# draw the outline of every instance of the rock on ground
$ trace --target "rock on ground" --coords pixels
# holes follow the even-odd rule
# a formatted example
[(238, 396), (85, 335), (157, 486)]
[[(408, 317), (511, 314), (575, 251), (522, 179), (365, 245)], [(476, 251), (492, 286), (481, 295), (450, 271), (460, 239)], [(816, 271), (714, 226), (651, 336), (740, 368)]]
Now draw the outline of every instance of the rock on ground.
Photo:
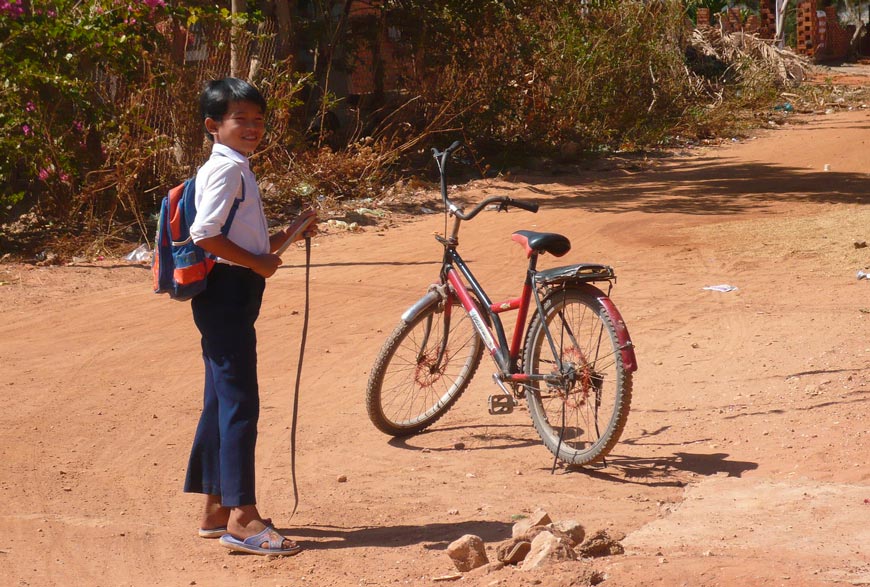
[(485, 549), (485, 545), (482, 539), (475, 535), (467, 534), (448, 545), (447, 552), (459, 572), (466, 572), (485, 565), (489, 562)]

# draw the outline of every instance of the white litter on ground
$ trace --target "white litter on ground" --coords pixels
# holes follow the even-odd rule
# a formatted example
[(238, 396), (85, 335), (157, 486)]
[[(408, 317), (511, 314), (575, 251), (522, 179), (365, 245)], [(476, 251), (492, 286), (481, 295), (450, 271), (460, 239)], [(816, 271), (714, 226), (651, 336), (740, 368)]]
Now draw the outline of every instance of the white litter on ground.
[(718, 285), (714, 285), (708, 286), (701, 288), (704, 290), (716, 291), (721, 292), (727, 292), (734, 291), (738, 289), (736, 286), (725, 284)]

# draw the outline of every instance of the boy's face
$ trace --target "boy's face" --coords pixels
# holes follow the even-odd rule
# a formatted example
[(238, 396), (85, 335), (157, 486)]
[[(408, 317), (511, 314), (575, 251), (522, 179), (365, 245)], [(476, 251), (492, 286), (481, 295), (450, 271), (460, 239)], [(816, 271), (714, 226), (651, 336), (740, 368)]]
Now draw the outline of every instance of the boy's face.
[(254, 151), (262, 140), (265, 132), (265, 124), (264, 115), (259, 106), (250, 102), (241, 101), (230, 103), (226, 114), (220, 122), (210, 118), (206, 118), (205, 123), (206, 128), (213, 137), (215, 143), (221, 144), (231, 148), (240, 153), (248, 155)]

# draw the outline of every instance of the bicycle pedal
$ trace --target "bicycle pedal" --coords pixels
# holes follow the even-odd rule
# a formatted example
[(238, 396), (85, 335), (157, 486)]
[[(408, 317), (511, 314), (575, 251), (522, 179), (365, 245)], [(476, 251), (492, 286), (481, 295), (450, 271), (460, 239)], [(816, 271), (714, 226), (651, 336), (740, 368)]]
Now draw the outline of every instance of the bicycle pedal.
[(495, 395), (490, 395), (488, 401), (489, 413), (492, 415), (503, 415), (513, 413), (515, 402), (512, 397), (502, 394), (497, 394)]

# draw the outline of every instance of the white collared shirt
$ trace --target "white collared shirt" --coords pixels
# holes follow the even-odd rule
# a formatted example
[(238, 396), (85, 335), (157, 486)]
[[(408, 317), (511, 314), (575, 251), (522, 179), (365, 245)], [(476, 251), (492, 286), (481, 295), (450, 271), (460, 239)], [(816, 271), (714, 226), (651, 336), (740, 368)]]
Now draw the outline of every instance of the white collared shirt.
[[(264, 254), (270, 251), (268, 228), (256, 179), (250, 168), (248, 159), (236, 151), (224, 145), (214, 143), (210, 159), (197, 171), (195, 199), (197, 214), (189, 232), (194, 242), (220, 235), (235, 200), (242, 197), (242, 181), (244, 181), (244, 200), (240, 203), (230, 226), (228, 238), (236, 244), (254, 254)], [(233, 263), (219, 257), (218, 262)]]

